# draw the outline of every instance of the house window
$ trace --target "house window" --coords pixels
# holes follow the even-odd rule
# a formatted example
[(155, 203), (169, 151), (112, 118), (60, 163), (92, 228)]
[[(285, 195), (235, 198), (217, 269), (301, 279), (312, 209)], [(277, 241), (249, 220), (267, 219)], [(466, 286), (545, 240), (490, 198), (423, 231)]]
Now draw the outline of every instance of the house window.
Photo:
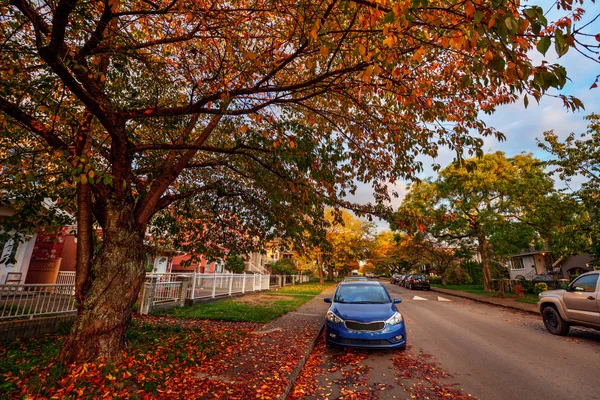
[(515, 257), (511, 259), (511, 269), (515, 270), (524, 269), (523, 259), (519, 257)]
[(14, 239), (10, 239), (5, 242), (1, 243), (0, 244), (2, 246), (0, 254), (0, 264), (4, 264), (8, 266), (12, 267), (16, 261), (16, 255), (19, 247), (19, 243), (16, 243)]

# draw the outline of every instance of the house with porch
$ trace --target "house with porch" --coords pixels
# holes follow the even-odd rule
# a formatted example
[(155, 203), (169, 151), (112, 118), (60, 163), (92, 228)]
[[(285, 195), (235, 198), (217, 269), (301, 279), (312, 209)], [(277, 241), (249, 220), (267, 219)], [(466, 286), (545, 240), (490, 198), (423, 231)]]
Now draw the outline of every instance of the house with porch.
[[(27, 235), (21, 240), (17, 240), (14, 234), (10, 234), (7, 240), (0, 242), (0, 284), (49, 284), (62, 283), (67, 284), (74, 283), (75, 279), (76, 247), (76, 237), (70, 232), (72, 227), (65, 226), (56, 228), (47, 228), (41, 227), (33, 234)], [(1, 228), (1, 218), (12, 215), (14, 211), (8, 206), (0, 204), (0, 230)]]
[(553, 265), (555, 271), (560, 271), (561, 278), (566, 279), (570, 279), (571, 276), (575, 275), (579, 275), (586, 272), (589, 272), (595, 269), (598, 270), (600, 266), (595, 265), (598, 260), (588, 253), (580, 253), (577, 254), (560, 257)]
[(509, 262), (510, 270), (510, 280), (530, 280), (539, 275), (545, 275), (553, 270), (553, 264), (554, 260), (551, 253), (547, 250), (541, 250), (539, 251), (533, 250), (518, 254), (512, 257)]

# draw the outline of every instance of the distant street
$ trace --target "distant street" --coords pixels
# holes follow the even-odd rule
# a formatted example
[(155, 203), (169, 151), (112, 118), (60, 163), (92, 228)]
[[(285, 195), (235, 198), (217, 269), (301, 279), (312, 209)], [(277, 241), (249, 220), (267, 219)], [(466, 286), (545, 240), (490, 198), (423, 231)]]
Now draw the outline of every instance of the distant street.
[[(359, 389), (375, 398), (390, 399), (410, 398), (410, 394), (418, 396), (422, 386), (431, 388), (423, 396), (449, 389), (462, 389), (464, 394), (470, 394), (481, 399), (600, 399), (600, 380), (596, 377), (600, 366), (600, 331), (575, 327), (567, 337), (553, 336), (546, 331), (539, 316), (505, 309), (431, 291), (413, 291), (384, 282), (391, 295), (403, 299), (399, 307), (406, 321), (409, 347), (407, 353), (383, 351), (356, 352), (343, 359), (345, 351), (338, 349), (322, 349), (323, 371), (319, 384), (325, 388), (318, 393), (320, 398), (328, 397), (332, 399)], [(413, 371), (427, 371), (416, 377)]]

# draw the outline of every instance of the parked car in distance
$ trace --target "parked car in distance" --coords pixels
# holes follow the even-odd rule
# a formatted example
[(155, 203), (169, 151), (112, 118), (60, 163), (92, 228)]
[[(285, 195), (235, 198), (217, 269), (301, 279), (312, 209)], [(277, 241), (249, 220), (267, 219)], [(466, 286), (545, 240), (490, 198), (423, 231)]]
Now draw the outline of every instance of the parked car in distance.
[(404, 276), (400, 274), (393, 274), (390, 279), (390, 283), (393, 284), (399, 284), (401, 279)]
[(374, 279), (379, 278), (379, 275), (374, 273), (368, 273), (365, 275), (367, 278)]
[(571, 326), (583, 326), (593, 328), (600, 330), (600, 271), (593, 271), (581, 275), (571, 282), (566, 290), (562, 289), (544, 291), (538, 295), (539, 299), (538, 306), (540, 312), (546, 329), (552, 334), (564, 336), (569, 332)]
[(331, 304), (326, 316), (326, 341), (328, 345), (336, 345), (352, 347), (406, 349), (406, 330), (403, 317), (395, 305), (403, 300), (397, 298), (392, 299), (382, 283), (372, 281), (362, 282), (350, 282), (342, 282), (338, 285), (333, 298), (325, 298), (324, 301)]
[(406, 287), (407, 279), (412, 275), (402, 275), (402, 277), (399, 283), (400, 286)]
[(430, 290), (430, 282), (425, 276), (421, 275), (412, 275), (407, 278), (405, 285), (405, 287), (409, 288), (411, 290), (417, 289), (421, 289)]
[(350, 277), (345, 277), (343, 281), (345, 282), (348, 281), (366, 281), (368, 280), (367, 277), (361, 276), (348, 276)]

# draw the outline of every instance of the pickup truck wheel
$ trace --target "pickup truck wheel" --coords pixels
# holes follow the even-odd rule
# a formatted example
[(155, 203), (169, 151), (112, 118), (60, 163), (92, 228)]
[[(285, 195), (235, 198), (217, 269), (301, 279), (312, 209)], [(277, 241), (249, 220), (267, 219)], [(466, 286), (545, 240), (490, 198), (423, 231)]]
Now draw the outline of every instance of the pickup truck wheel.
[(557, 335), (564, 336), (568, 334), (570, 327), (569, 323), (565, 322), (556, 309), (552, 306), (548, 306), (542, 310), (543, 321), (545, 326), (550, 333)]

